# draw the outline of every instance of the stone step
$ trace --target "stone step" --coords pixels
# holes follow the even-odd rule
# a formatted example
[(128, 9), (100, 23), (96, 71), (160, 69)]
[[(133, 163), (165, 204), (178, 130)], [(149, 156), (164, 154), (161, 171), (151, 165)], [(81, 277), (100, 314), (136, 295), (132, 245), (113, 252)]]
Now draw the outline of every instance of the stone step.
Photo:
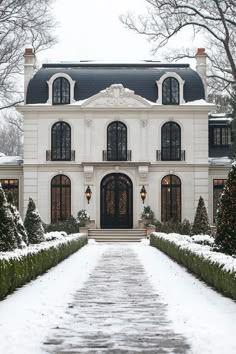
[(94, 239), (98, 242), (139, 242), (141, 239), (146, 238), (146, 229), (89, 229), (88, 232), (88, 238), (93, 239)]

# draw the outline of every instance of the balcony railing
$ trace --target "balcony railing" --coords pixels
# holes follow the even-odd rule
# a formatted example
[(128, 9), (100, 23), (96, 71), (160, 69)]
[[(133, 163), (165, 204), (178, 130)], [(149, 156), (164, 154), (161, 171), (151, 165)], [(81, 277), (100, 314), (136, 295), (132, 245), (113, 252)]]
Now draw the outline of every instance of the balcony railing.
[(181, 150), (180, 153), (179, 157), (177, 153), (176, 152), (175, 156), (169, 156), (168, 158), (168, 153), (163, 154), (163, 151), (161, 150), (156, 150), (156, 160), (159, 161), (185, 161), (185, 150)]
[(52, 151), (50, 150), (46, 150), (46, 161), (75, 161), (75, 150), (72, 150), (68, 152), (62, 154), (58, 154), (58, 156), (52, 156)]
[(103, 150), (103, 161), (131, 161), (131, 156), (132, 151), (130, 150), (122, 151), (124, 150), (120, 151), (119, 150), (114, 152), (112, 151), (107, 150)]

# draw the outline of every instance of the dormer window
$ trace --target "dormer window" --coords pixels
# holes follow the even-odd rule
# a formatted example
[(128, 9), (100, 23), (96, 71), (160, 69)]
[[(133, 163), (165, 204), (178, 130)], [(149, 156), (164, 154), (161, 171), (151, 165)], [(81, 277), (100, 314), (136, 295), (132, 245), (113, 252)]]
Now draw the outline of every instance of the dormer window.
[(158, 98), (157, 102), (158, 104), (169, 105), (177, 105), (185, 103), (184, 96), (183, 98), (184, 92), (184, 84), (185, 82), (177, 73), (173, 72), (166, 72), (156, 83), (158, 87)]
[(162, 103), (165, 105), (175, 105), (179, 104), (179, 84), (178, 80), (172, 77), (169, 77), (165, 79), (162, 85)]
[(70, 85), (69, 81), (65, 78), (64, 77), (60, 77), (56, 79), (55, 79), (53, 83), (53, 99), (52, 103), (55, 105), (56, 104), (69, 104), (70, 102)]
[(57, 73), (52, 76), (47, 83), (48, 83), (48, 99), (47, 103), (49, 104), (58, 105), (70, 104), (74, 102), (75, 102), (74, 97), (74, 90), (75, 82), (68, 74), (62, 73)]

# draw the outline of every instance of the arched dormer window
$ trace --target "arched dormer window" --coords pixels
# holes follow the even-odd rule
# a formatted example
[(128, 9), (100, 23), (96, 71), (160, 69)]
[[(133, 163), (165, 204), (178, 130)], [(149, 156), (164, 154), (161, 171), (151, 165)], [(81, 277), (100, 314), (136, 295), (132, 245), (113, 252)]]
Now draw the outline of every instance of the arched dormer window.
[(107, 160), (110, 161), (127, 161), (127, 128), (125, 124), (121, 122), (117, 121), (110, 123), (107, 129)]
[(183, 98), (184, 90), (184, 84), (185, 82), (177, 73), (173, 72), (168, 72), (161, 76), (161, 78), (156, 83), (158, 87), (158, 98), (157, 102), (158, 104), (169, 105), (176, 105), (185, 103), (184, 96)]
[(181, 222), (181, 180), (175, 175), (171, 175), (171, 174), (164, 177), (161, 182), (161, 218), (162, 222), (171, 221), (169, 220), (177, 221)]
[(181, 160), (181, 129), (179, 125), (177, 123), (173, 122), (168, 122), (163, 125), (161, 131), (161, 160), (166, 161), (170, 161)]
[(58, 77), (60, 78), (55, 79), (53, 83), (53, 97), (52, 102), (54, 105), (57, 104), (69, 104), (70, 102), (70, 86), (69, 82), (66, 78), (62, 77)]
[(70, 179), (66, 176), (61, 174), (56, 176), (51, 180), (51, 222), (54, 223), (62, 221), (67, 220), (70, 218), (71, 214), (71, 183)]
[(57, 73), (52, 76), (47, 82), (48, 86), (48, 99), (47, 103), (55, 105), (66, 104), (70, 104), (74, 102), (75, 102), (74, 97), (74, 91), (75, 81), (73, 81), (69, 75), (64, 73)]
[(169, 77), (165, 79), (162, 85), (162, 103), (165, 105), (175, 105), (179, 104), (179, 84), (178, 80), (172, 77)]
[(57, 122), (52, 126), (51, 133), (51, 157), (52, 161), (70, 161), (71, 159), (71, 129), (69, 124), (65, 122)]

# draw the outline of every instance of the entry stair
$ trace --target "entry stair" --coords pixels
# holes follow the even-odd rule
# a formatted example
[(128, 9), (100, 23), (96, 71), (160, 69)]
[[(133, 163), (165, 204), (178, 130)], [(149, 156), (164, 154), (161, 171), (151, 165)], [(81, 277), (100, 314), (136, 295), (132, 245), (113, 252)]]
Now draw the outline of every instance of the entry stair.
[(98, 242), (140, 242), (141, 240), (142, 239), (147, 237), (147, 233), (146, 229), (89, 229), (88, 232), (88, 238), (90, 239), (94, 239)]

